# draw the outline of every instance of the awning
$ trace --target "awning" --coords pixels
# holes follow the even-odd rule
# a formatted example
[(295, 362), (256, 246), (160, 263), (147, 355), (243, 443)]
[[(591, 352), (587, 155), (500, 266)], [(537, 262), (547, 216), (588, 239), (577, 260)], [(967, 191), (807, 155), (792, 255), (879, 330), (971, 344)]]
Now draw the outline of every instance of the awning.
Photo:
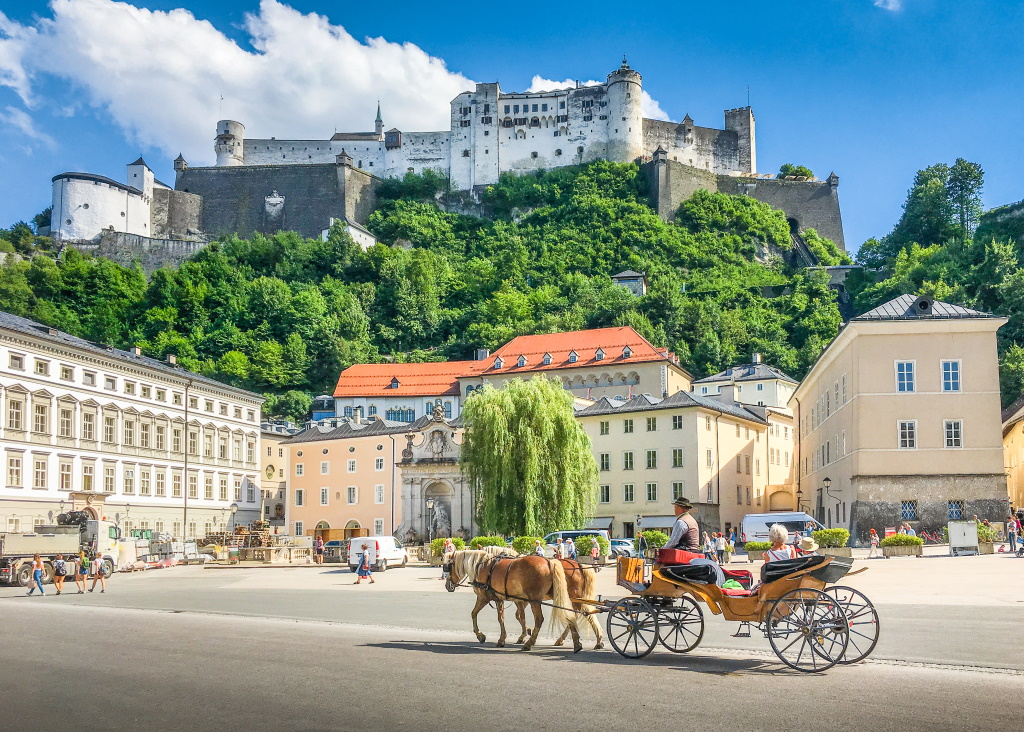
[(637, 523), (637, 529), (642, 530), (671, 528), (674, 524), (676, 520), (676, 516), (642, 516)]
[(587, 529), (610, 530), (613, 522), (613, 517), (595, 517), (586, 522), (583, 528)]

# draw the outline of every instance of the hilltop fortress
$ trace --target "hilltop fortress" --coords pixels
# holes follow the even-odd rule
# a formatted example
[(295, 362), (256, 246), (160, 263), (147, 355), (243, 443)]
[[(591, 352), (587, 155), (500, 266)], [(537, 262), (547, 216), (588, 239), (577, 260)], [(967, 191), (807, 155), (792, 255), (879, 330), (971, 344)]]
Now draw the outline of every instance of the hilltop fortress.
[(176, 177), (174, 187), (159, 182), (141, 158), (128, 166), (127, 185), (86, 173), (65, 173), (54, 177), (52, 236), (64, 242), (92, 248), (116, 259), (141, 259), (147, 270), (186, 257), (215, 235), (294, 230), (305, 236), (317, 236), (340, 220), (361, 245), (374, 241), (362, 227), (376, 203), (376, 190), (382, 180), (433, 169), (449, 177), (454, 208), (476, 212), (482, 190), (505, 173), (519, 174), (600, 160), (640, 163), (651, 184), (651, 204), (665, 219), (672, 219), (679, 204), (699, 188), (751, 196), (785, 210), (795, 234), (809, 226), (844, 246), (837, 191), (838, 179), (833, 173), (827, 180), (779, 180), (757, 174), (755, 120), (751, 107), (725, 110), (724, 129), (697, 126), (688, 114), (680, 123), (646, 119), (642, 115), (642, 76), (624, 61), (602, 84), (526, 93), (503, 93), (498, 83), (482, 83), (450, 101), (450, 129), (423, 133), (385, 128), (379, 104), (373, 132), (340, 132), (325, 140), (246, 139), (243, 123), (226, 119), (217, 123), (214, 167), (190, 167), (181, 155), (174, 162)]

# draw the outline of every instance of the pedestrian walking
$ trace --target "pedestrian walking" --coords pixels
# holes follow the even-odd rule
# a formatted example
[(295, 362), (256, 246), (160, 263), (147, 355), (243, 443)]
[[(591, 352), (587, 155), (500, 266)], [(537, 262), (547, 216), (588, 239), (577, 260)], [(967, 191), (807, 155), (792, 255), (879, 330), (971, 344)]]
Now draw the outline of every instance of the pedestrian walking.
[(322, 565), (324, 560), (324, 542), (322, 536), (318, 536), (316, 542), (315, 550), (316, 558), (316, 564)]
[(590, 552), (591, 557), (592, 565), (596, 567), (600, 551), (599, 544), (597, 537), (595, 536), (592, 540), (592, 544)]
[(86, 587), (86, 581), (89, 563), (84, 550), (81, 550), (75, 560), (75, 582), (78, 589), (78, 594), (84, 594)]
[(715, 536), (715, 548), (718, 564), (725, 564), (726, 539), (722, 532), (718, 532)]
[(872, 528), (869, 532), (869, 542), (870, 546), (868, 558), (877, 558), (881, 556), (879, 545), (880, 541), (876, 530)]
[(1011, 514), (1007, 517), (1006, 524), (1006, 533), (1011, 553), (1016, 551), (1018, 537), (1020, 533), (1020, 526), (1015, 516)]
[(568, 538), (566, 541), (566, 546), (569, 559), (576, 560), (578, 557), (578, 553), (577, 548), (572, 538)]
[(62, 594), (63, 585), (67, 574), (67, 564), (62, 554), (57, 554), (53, 562), (54, 577), (53, 582), (57, 595)]
[(702, 548), (705, 558), (711, 560), (715, 560), (715, 551), (714, 542), (708, 532), (703, 532), (703, 544)]
[(442, 551), (442, 575), (440, 579), (443, 580), (447, 579), (449, 573), (449, 569), (453, 560), (453, 556), (456, 548), (451, 538), (446, 538), (443, 544)]
[(101, 594), (105, 592), (105, 569), (103, 560), (100, 554), (97, 554), (92, 561), (90, 568), (90, 573), (93, 580), (92, 585), (88, 591), (93, 592), (98, 581), (101, 587)]
[(376, 583), (373, 578), (369, 560), (368, 543), (362, 543), (357, 573), (358, 577), (354, 584), (360, 584), (363, 578), (368, 578), (371, 584)]
[(44, 595), (42, 581), (44, 569), (44, 565), (40, 555), (35, 554), (31, 564), (32, 572), (32, 580), (30, 584), (31, 589), (26, 594), (31, 596), (38, 587), (40, 595)]

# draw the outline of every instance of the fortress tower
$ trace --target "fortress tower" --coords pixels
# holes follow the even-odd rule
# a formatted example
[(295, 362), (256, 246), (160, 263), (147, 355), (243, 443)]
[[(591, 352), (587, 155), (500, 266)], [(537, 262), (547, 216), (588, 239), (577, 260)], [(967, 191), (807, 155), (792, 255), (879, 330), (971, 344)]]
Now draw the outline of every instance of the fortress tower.
[(242, 123), (230, 120), (222, 120), (217, 123), (217, 135), (215, 139), (216, 166), (240, 166), (244, 164), (244, 127)]
[(621, 67), (607, 76), (608, 126), (608, 136), (607, 159), (616, 162), (631, 162), (643, 154), (642, 76), (629, 66), (624, 56)]
[(383, 130), (384, 126), (382, 118), (381, 111), (380, 103), (378, 100), (377, 114), (375, 120), (375, 132), (379, 139), (383, 139)]
[(756, 173), (755, 119), (751, 107), (748, 106), (725, 111), (725, 130), (736, 132), (738, 140), (738, 166), (741, 172)]

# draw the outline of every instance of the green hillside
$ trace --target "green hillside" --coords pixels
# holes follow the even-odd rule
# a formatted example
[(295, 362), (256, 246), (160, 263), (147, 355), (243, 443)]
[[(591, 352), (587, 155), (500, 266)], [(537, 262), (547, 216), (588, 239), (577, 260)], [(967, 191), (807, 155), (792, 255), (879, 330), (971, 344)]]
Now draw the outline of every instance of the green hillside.
[[(225, 381), (272, 395), (269, 412), (301, 413), (311, 394), (329, 392), (341, 368), (358, 361), (468, 358), (477, 347), (494, 348), (515, 335), (630, 324), (658, 345), (668, 346), (696, 376), (712, 373), (762, 351), (766, 360), (799, 378), (837, 331), (841, 319), (823, 273), (787, 267), (784, 256), (791, 244), (784, 214), (750, 198), (700, 192), (681, 206), (676, 224), (665, 223), (650, 209), (637, 165), (596, 164), (519, 177), (506, 176), (484, 196), (489, 219), (443, 212), (433, 203), (444, 181), (428, 174), (388, 183), (368, 226), (383, 243), (364, 252), (338, 229), (325, 241), (305, 240), (292, 233), (219, 240), (176, 270), (159, 270), (147, 281), (141, 271), (69, 250), (59, 260), (42, 250), (19, 261), (11, 256), (0, 270), (0, 307), (89, 339), (121, 346), (138, 345), (155, 358), (175, 353), (182, 364)], [(609, 276), (626, 268), (648, 273), (647, 296), (638, 299), (612, 283)], [(809, 234), (824, 262), (843, 261), (831, 242)], [(19, 245), (5, 248), (26, 252), (23, 228)]]

